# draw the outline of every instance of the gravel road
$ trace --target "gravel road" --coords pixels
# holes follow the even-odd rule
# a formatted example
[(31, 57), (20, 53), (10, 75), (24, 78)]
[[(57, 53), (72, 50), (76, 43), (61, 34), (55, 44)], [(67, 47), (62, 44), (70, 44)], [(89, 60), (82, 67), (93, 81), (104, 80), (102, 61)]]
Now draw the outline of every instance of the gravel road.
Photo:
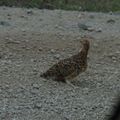
[[(116, 100), (116, 96), (119, 94), (120, 90), (120, 21), (120, 13), (106, 13), (86, 12), (74, 11), (52, 10), (54, 11), (46, 10), (41, 10), (34, 8), (35, 9), (18, 8), (0, 7), (0, 120), (104, 120), (110, 113), (111, 108)], [(40, 77), (40, 74), (46, 70), (55, 63), (61, 59), (69, 57), (78, 52), (80, 48), (80, 44), (79, 39), (85, 35), (90, 36), (94, 38), (94, 39), (90, 41), (91, 45), (88, 58), (88, 68), (86, 72), (78, 76), (73, 83), (76, 87), (74, 89), (70, 86), (68, 84), (60, 83), (50, 80), (46, 80)]]

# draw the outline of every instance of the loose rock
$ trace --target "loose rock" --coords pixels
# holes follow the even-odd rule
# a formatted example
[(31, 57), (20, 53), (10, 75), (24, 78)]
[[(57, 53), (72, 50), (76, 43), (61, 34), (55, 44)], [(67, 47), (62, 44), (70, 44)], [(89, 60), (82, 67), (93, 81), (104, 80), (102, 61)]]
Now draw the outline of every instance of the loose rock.
[(115, 23), (115, 20), (111, 19), (107, 20), (107, 23)]
[(0, 21), (0, 25), (5, 26), (10, 26), (9, 22), (4, 21)]
[(54, 57), (57, 59), (60, 59), (60, 54), (56, 54)]
[(27, 10), (27, 14), (30, 15), (34, 14), (33, 13), (33, 11), (31, 10)]
[(88, 27), (87, 25), (80, 23), (78, 23), (78, 25), (79, 29), (84, 30), (88, 30), (89, 25)]
[(39, 89), (39, 85), (35, 83), (31, 86), (33, 86), (33, 88)]
[(34, 107), (35, 108), (40, 109), (42, 106), (42, 104), (40, 103), (36, 103)]
[(98, 32), (102, 32), (102, 28), (99, 28), (95, 31)]
[(53, 49), (50, 50), (51, 53), (55, 53), (55, 50)]

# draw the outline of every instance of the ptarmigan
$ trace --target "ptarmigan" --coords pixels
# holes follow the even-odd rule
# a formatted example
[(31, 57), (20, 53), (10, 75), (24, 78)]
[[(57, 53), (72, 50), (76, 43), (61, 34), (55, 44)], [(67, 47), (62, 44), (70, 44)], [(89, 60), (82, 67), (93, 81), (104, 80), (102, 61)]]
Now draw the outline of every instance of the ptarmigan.
[(87, 67), (87, 56), (90, 45), (88, 38), (84, 38), (81, 40), (80, 41), (82, 45), (82, 47), (79, 53), (70, 57), (71, 58), (68, 58), (61, 60), (57, 63), (55, 64), (44, 73), (40, 75), (42, 77), (46, 79), (52, 79), (58, 81), (64, 82), (68, 82), (68, 80), (72, 79), (77, 76), (81, 73), (85, 71)]

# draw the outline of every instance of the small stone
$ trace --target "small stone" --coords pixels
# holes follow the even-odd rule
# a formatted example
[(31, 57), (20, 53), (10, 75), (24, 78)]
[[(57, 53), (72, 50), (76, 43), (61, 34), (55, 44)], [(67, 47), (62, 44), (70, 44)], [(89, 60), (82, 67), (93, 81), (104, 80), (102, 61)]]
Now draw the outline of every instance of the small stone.
[(95, 30), (94, 28), (90, 27), (88, 27), (87, 30), (91, 32)]
[(36, 62), (38, 60), (35, 59), (31, 59), (31, 62)]
[(111, 19), (107, 20), (107, 23), (115, 23), (115, 20)]
[(62, 29), (62, 26), (57, 25), (56, 27), (55, 25), (55, 28)]
[(59, 26), (59, 29), (65, 29), (61, 26)]
[(114, 56), (112, 56), (112, 60), (116, 60), (116, 57)]
[(8, 12), (7, 16), (11, 16)]
[(29, 40), (27, 39), (25, 40), (23, 41), (25, 42), (29, 42)]
[(15, 106), (16, 109), (18, 110), (20, 107), (19, 106)]
[(64, 47), (62, 50), (65, 51)]
[(32, 89), (31, 92), (32, 94), (37, 95), (39, 93), (39, 89)]
[(8, 22), (4, 21), (0, 21), (0, 25), (5, 26), (10, 26), (10, 24)]
[(37, 50), (42, 51), (44, 49), (41, 47)]
[(35, 83), (32, 85), (32, 86), (37, 89), (39, 89), (39, 85)]
[(27, 30), (23, 29), (22, 28), (22, 32), (25, 32)]
[(118, 61), (114, 60), (112, 61), (115, 63)]
[(33, 75), (37, 75), (38, 73), (38, 71), (35, 67), (32, 72)]
[(27, 10), (27, 14), (32, 15), (33, 13), (33, 11), (31, 10)]
[(88, 16), (92, 19), (94, 18), (94, 15), (92, 15)]
[(36, 103), (34, 107), (35, 108), (40, 109), (42, 106), (42, 104), (40, 103)]
[(33, 72), (38, 72), (36, 68), (33, 68)]
[(3, 111), (6, 110), (6, 107), (3, 107), (2, 109)]
[(86, 14), (82, 13), (78, 15), (78, 19), (79, 17), (80, 19), (85, 17), (85, 15)]
[(11, 64), (13, 62), (11, 60), (7, 60), (7, 64)]
[(11, 38), (7, 39), (6, 38), (7, 42), (5, 43), (10, 44), (11, 43), (16, 44), (20, 44), (20, 41), (14, 40)]
[(5, 40), (9, 40), (9, 37), (5, 37)]
[(62, 37), (62, 40), (66, 40), (66, 38), (64, 37)]
[(120, 51), (116, 51), (116, 54), (120, 54)]
[(25, 90), (21, 87), (17, 89), (17, 92), (20, 93), (24, 91)]
[(5, 40), (10, 40), (11, 42), (12, 38), (8, 37), (6, 37)]
[(60, 54), (56, 54), (55, 57), (57, 59), (61, 58), (60, 57)]
[(65, 120), (69, 120), (69, 118), (65, 117), (64, 118)]
[(85, 94), (88, 94), (89, 92), (89, 88), (84, 88), (83, 90)]
[(53, 49), (50, 50), (51, 53), (55, 53), (55, 50)]
[(97, 83), (97, 87), (100, 87), (101, 85), (101, 83)]
[(79, 29), (86, 30), (88, 30), (89, 25), (88, 27), (87, 25), (80, 23), (78, 23), (78, 25)]
[(98, 47), (98, 44), (94, 43), (93, 45), (94, 47)]
[(7, 7), (3, 6), (3, 8), (2, 6), (3, 10), (7, 10)]
[(55, 27), (56, 28), (60, 27), (56, 24)]
[(9, 88), (9, 85), (7, 84), (6, 83), (5, 88)]
[(99, 28), (95, 31), (98, 32), (102, 32), (102, 28)]

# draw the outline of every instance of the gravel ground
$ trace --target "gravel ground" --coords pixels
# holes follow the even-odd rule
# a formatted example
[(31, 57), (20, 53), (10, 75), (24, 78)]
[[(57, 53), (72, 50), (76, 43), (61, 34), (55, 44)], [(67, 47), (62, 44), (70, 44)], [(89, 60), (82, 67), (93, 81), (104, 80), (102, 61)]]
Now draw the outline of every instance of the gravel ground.
[[(0, 120), (103, 120), (110, 114), (110, 110), (112, 106), (116, 100), (116, 96), (119, 94), (120, 88), (120, 20), (120, 13), (97, 13), (72, 11), (52, 10), (54, 11), (46, 10), (32, 9), (18, 8), (0, 7)], [(93, 37), (94, 39), (90, 41), (91, 43), (91, 48), (89, 52), (88, 61), (88, 68), (86, 72), (78, 76), (73, 83), (76, 87), (74, 90), (69, 84), (59, 83), (51, 80), (47, 80), (40, 78), (40, 74), (46, 70), (55, 63), (61, 59), (63, 59), (77, 53), (80, 48), (80, 44), (79, 39), (84, 35), (88, 35)]]

